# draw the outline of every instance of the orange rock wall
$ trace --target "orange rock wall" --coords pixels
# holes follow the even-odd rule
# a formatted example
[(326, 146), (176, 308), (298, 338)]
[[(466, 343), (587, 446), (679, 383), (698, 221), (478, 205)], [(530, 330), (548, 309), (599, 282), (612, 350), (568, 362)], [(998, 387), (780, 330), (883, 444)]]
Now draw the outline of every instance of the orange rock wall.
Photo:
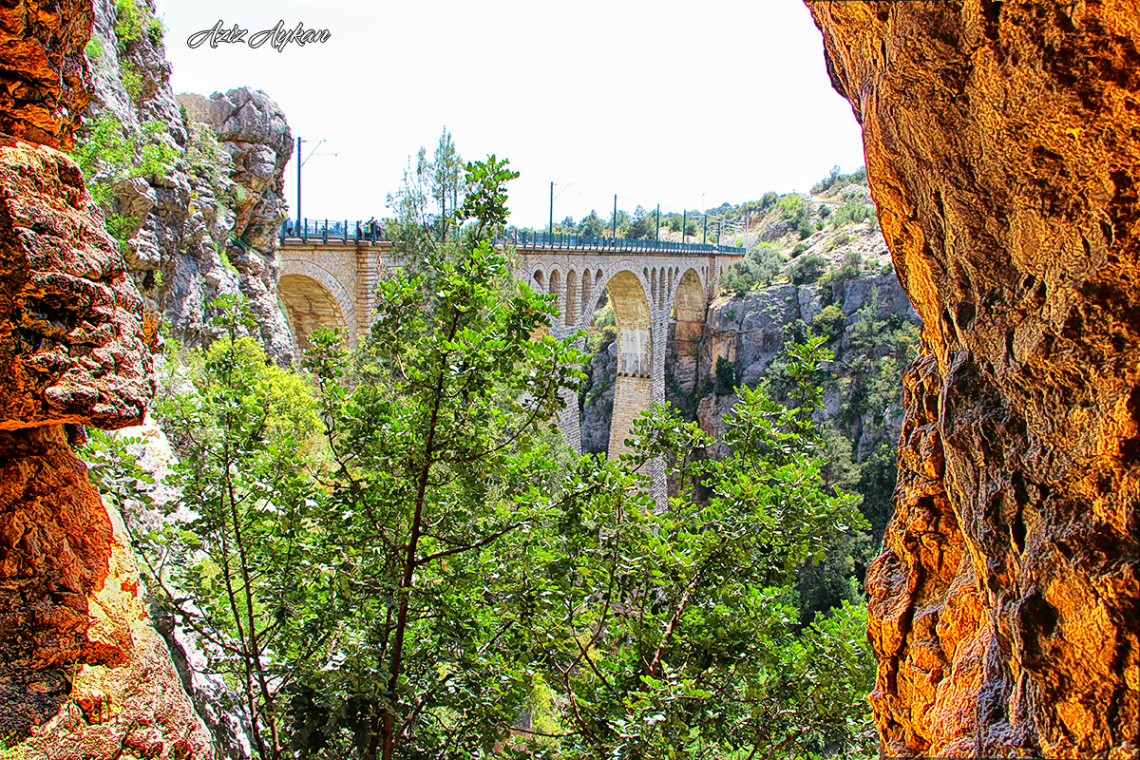
[(75, 121), (87, 98), (86, 68), (82, 53), (91, 29), (90, 3), (19, 0), (0, 9), (0, 131), (0, 189), (0, 755), (21, 760), (65, 758), (212, 758), (207, 734), (184, 691), (163, 641), (150, 624), (125, 528), (87, 481), (85, 466), (72, 454), (68, 434), (88, 424), (114, 428), (139, 422), (154, 391), (150, 346), (154, 331), (143, 318), (142, 302), (73, 161), (50, 146), (69, 146)]
[(73, 131), (87, 104), (91, 89), (86, 58), (81, 54), (90, 37), (94, 14), (90, 0), (11, 0), (0, 4), (0, 132), (32, 142), (69, 150), (73, 143)]
[(1140, 4), (1132, 0), (946, 0), (942, 2), (807, 2), (823, 35), (832, 82), (850, 101), (863, 130), (870, 184), (900, 278), (923, 319), (927, 356), (912, 366), (905, 381), (907, 414), (899, 454), (900, 481), (884, 551), (869, 572), (870, 634), (880, 665), (872, 703), (886, 755), (1009, 756), (1027, 751), (1049, 757), (1140, 758), (1138, 535), (1140, 528), (1140, 204)]

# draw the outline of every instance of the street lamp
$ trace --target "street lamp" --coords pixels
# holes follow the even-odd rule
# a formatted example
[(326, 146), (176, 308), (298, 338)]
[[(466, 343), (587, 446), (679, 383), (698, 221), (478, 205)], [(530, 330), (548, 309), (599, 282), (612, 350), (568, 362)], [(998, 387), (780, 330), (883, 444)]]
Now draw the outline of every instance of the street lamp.
[[(297, 206), (298, 236), (300, 236), (300, 227), (303, 223), (302, 208), (302, 168), (309, 158), (313, 156), (325, 140), (320, 140), (316, 145), (309, 155), (302, 160), (301, 154), (302, 148), (302, 144), (307, 141), (298, 136), (297, 141), (296, 155), (297, 161)], [(335, 156), (339, 154), (335, 153), (327, 153), (322, 155), (330, 155)]]

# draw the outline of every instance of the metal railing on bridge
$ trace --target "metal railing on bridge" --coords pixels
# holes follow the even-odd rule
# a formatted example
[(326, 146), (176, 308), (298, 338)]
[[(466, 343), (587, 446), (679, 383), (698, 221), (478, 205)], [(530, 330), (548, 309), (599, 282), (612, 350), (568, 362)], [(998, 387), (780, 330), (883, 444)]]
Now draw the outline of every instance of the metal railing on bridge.
[(553, 234), (537, 233), (521, 230), (514, 233), (505, 233), (498, 238), (497, 242), (509, 242), (521, 247), (557, 250), (580, 250), (654, 252), (684, 252), (746, 254), (746, 248), (702, 243), (686, 243), (670, 241), (600, 237), (571, 234)]
[[(596, 251), (601, 252), (623, 251), (653, 253), (671, 253), (676, 252), (744, 255), (747, 248), (712, 244), (607, 237), (567, 234), (552, 235), (521, 230), (500, 234), (496, 239), (497, 244), (512, 244), (519, 247), (552, 250)], [(304, 243), (319, 240), (324, 243), (333, 242), (380, 242), (385, 240), (383, 224), (379, 222), (314, 220), (288, 220), (281, 225), (278, 236), (283, 244), (287, 238), (299, 239)]]
[(385, 239), (382, 223), (373, 221), (366, 222), (358, 220), (350, 224), (348, 220), (285, 220), (277, 232), (282, 243), (288, 238), (298, 239), (307, 244), (311, 238), (326, 243), (339, 241), (346, 244), (350, 241), (357, 242), (379, 242)]

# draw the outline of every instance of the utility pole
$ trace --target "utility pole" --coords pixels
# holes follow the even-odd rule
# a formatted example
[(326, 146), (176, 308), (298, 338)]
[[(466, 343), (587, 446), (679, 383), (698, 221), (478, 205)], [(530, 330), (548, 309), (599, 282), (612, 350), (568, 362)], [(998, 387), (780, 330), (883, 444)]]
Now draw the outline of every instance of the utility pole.
[(702, 241), (702, 245), (707, 243), (707, 237), (708, 217), (706, 212), (704, 218), (703, 230)]
[(550, 187), (550, 200), (549, 223), (549, 242), (553, 240), (553, 216), (554, 184), (551, 180)]
[(617, 196), (615, 193), (614, 200), (614, 207), (612, 229), (612, 236), (616, 241), (617, 208)]
[[(308, 142), (298, 136), (297, 141), (296, 157), (297, 161), (297, 217), (299, 224), (304, 224), (302, 213), (302, 167), (305, 162), (314, 155), (324, 141), (320, 140), (317, 145), (307, 158), (302, 158), (302, 142)], [(336, 152), (331, 154), (320, 154), (336, 156)]]
[(682, 239), (681, 241), (683, 245), (686, 241), (687, 217), (687, 208), (683, 212), (683, 220), (681, 228)]
[(297, 169), (297, 213), (298, 227), (295, 231), (298, 237), (301, 236), (300, 229), (300, 225), (302, 224), (301, 205), (302, 196), (301, 191), (302, 186), (301, 181), (301, 172), (303, 160), (301, 155), (303, 139), (298, 135), (296, 153)]
[(660, 204), (657, 204), (656, 215), (656, 224), (655, 241), (659, 241), (660, 223)]

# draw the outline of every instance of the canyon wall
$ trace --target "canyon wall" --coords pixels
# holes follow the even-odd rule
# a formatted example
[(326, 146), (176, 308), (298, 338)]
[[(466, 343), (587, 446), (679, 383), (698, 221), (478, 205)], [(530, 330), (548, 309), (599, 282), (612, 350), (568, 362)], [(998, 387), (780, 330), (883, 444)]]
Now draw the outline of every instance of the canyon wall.
[(1050, 757), (1140, 758), (1138, 664), (1140, 493), (1140, 210), (1140, 5), (1133, 0), (948, 0), (941, 2), (807, 2), (823, 35), (832, 83), (850, 102), (864, 133), (868, 178), (900, 278), (923, 321), (926, 355), (908, 370), (895, 511), (883, 552), (868, 574), (871, 638), (880, 664), (872, 704), (886, 755), (1007, 756), (1028, 752)]
[(83, 52), (93, 19), (89, 3), (22, 1), (0, 11), (0, 130), (0, 198), (0, 753), (13, 758), (102, 757), (211, 758), (207, 735), (182, 688), (165, 645), (150, 623), (139, 593), (139, 577), (121, 518), (103, 504), (70, 447), (87, 423), (113, 429), (139, 421), (155, 389), (150, 356), (157, 337), (116, 242), (110, 238), (76, 163), (50, 146), (70, 146), (76, 121), (89, 95)]
[(129, 4), (108, 0), (94, 0), (93, 39), (87, 51), (94, 84), (86, 121), (91, 125), (110, 118), (127, 139), (166, 146), (174, 158), (168, 170), (152, 174), (125, 173), (104, 162), (94, 179), (112, 191), (108, 208), (130, 272), (144, 298), (144, 307), (165, 325), (171, 337), (190, 345), (203, 345), (214, 338), (209, 303), (221, 295), (244, 295), (258, 323), (258, 338), (271, 356), (284, 365), (293, 360), (293, 341), (278, 299), (277, 229), (287, 216), (282, 172), (293, 151), (293, 139), (282, 109), (262, 91), (240, 88), (206, 97), (189, 94), (175, 96), (170, 84), (171, 65), (165, 58), (163, 29), (151, 0), (134, 0)]

